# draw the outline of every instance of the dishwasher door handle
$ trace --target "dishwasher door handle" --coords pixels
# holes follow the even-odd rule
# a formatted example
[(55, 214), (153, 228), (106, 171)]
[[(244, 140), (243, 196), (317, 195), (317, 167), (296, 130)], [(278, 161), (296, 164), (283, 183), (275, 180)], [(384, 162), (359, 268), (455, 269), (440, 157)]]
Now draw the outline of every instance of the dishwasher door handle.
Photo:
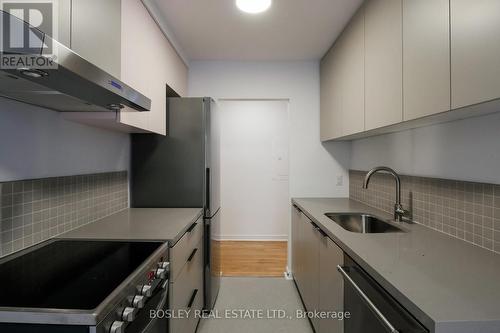
[(337, 265), (337, 269), (343, 277), (354, 289), (363, 300), (367, 304), (370, 309), (386, 327), (390, 333), (399, 333), (399, 332), (384, 315), (378, 308), (355, 282), (340, 265)]

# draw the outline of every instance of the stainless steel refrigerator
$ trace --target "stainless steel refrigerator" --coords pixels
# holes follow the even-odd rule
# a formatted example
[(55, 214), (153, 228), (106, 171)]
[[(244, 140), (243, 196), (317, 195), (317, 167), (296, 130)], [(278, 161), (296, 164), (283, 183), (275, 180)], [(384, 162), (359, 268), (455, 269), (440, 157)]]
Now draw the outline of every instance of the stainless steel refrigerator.
[(214, 101), (209, 98), (167, 98), (167, 136), (152, 134), (132, 134), (131, 197), (131, 206), (156, 208), (161, 207), (203, 207), (205, 232), (204, 243), (205, 309), (212, 309), (219, 291), (220, 279), (220, 251), (218, 237), (220, 233), (220, 206), (219, 129)]

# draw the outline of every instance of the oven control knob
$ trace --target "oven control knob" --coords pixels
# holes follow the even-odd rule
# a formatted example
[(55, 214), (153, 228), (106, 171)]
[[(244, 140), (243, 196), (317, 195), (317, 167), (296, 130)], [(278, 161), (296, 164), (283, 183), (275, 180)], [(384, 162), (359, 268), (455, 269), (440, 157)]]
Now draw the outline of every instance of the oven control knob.
[(114, 321), (110, 329), (110, 333), (124, 333), (125, 329), (125, 323), (121, 321)]
[(157, 268), (159, 269), (156, 269), (155, 273), (155, 277), (159, 279), (165, 279), (166, 277), (167, 272), (166, 269), (161, 268)]
[(164, 269), (168, 269), (169, 265), (169, 262), (159, 262), (158, 265), (158, 267)]
[(130, 307), (125, 307), (123, 311), (121, 316), (123, 321), (127, 322), (131, 322), (134, 321), (137, 310), (136, 308)]
[(139, 285), (137, 288), (139, 294), (146, 297), (151, 297), (152, 293), (152, 289), (151, 285), (147, 285), (148, 284), (144, 285)]
[(145, 301), (144, 296), (141, 296), (137, 295), (133, 297), (132, 301), (132, 305), (133, 307), (138, 309), (142, 309), (144, 306)]

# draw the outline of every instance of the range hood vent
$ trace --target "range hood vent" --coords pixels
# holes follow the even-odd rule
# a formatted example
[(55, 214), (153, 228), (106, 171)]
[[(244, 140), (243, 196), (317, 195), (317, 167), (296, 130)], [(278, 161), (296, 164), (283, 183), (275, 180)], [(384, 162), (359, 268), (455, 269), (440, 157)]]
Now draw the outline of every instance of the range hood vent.
[[(116, 111), (124, 107), (132, 111), (149, 111), (151, 106), (151, 100), (113, 76), (91, 63), (73, 51), (46, 34), (4, 11), (0, 11), (0, 38), (1, 43), (0, 48), (1, 61), (0, 68), (0, 96), (43, 107), (63, 112), (105, 112)], [(22, 41), (25, 36), (29, 36), (29, 46), (12, 48), (5, 41), (6, 35), (11, 39), (16, 38)], [(36, 58), (38, 63), (53, 63), (49, 66), (26, 66), (28, 57)], [(5, 66), (7, 59), (20, 59), (14, 66)], [(50, 49), (52, 54), (47, 54), (47, 45)]]

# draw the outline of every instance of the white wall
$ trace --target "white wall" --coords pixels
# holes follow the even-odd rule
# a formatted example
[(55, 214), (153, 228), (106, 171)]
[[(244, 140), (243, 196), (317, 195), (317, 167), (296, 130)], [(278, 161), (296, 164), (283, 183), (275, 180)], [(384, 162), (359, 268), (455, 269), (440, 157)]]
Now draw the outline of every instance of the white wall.
[[(208, 96), (218, 99), (289, 99), (290, 165), (290, 197), (348, 197), (348, 176), (350, 143), (330, 143), (322, 145), (319, 138), (319, 63), (315, 61), (287, 62), (235, 62), (213, 61), (191, 61), (189, 70), (188, 89), (189, 96)], [(337, 176), (343, 177), (343, 185), (337, 186)]]
[(129, 158), (129, 136), (126, 134), (111, 132), (70, 122), (63, 119), (60, 113), (6, 99), (0, 97), (0, 182), (24, 179), (83, 174), (124, 170), (128, 170)]
[(391, 167), (402, 174), (493, 183), (500, 184), (500, 113), (472, 118), (395, 133), (357, 140), (352, 142), (351, 169), (367, 170), (376, 165), (386, 165)]
[(288, 155), (289, 145), (288, 120), (288, 102), (282, 100), (250, 101), (219, 101), (219, 107), (221, 155), (221, 204), (221, 233), (220, 238), (226, 240), (288, 240), (290, 212), (289, 193), (289, 164)]

